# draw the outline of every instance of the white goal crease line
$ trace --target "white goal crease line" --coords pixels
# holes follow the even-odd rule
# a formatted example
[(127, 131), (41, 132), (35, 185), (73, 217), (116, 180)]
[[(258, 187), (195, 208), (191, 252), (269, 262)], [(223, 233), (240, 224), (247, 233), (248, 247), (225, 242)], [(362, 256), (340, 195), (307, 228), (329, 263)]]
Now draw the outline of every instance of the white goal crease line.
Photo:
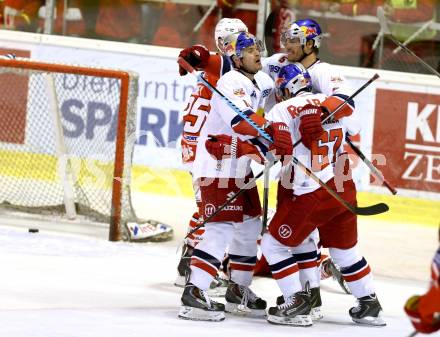
[(419, 150), (427, 151), (440, 152), (440, 147), (431, 146), (425, 145), (409, 144), (405, 144), (405, 147), (406, 149)]

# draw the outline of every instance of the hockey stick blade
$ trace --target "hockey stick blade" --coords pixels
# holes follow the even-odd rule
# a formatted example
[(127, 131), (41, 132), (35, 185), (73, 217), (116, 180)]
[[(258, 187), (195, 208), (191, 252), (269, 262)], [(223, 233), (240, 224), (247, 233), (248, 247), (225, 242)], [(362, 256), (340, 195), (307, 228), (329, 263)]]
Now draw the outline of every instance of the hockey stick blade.
[(376, 215), (387, 212), (389, 210), (389, 206), (387, 204), (383, 203), (379, 203), (377, 204), (365, 207), (355, 207), (355, 211), (357, 215), (367, 216)]

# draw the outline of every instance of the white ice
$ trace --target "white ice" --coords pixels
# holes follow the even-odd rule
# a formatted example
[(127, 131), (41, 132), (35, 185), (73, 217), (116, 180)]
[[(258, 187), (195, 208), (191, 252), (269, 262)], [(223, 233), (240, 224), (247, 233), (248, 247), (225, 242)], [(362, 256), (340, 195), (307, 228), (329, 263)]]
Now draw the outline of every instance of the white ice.
[[(291, 327), (270, 325), (265, 320), (227, 316), (225, 321), (216, 323), (185, 321), (177, 318), (182, 288), (173, 287), (178, 259), (176, 248), (182, 238), (187, 215), (193, 211), (189, 207), (183, 217), (181, 213), (175, 215), (177, 239), (171, 242), (143, 244), (105, 241), (104, 231), (97, 237), (81, 234), (69, 234), (63, 230), (67, 225), (61, 223), (41, 222), (0, 217), (0, 337), (70, 337), (193, 336), (237, 336), (244, 337), (267, 336), (337, 336), (341, 337), (382, 336), (408, 336), (413, 330), (402, 309), (405, 301), (410, 295), (424, 292), (427, 286), (430, 259), (436, 244), (432, 230), (421, 227), (421, 233), (406, 233), (408, 241), (417, 234), (422, 242), (405, 244), (398, 234), (396, 247), (381, 230), (388, 228), (408, 230), (413, 227), (393, 227), (389, 225), (363, 221), (360, 226), (361, 235), (371, 239), (371, 245), (362, 244), (363, 254), (368, 258), (370, 252), (373, 257), (370, 261), (374, 272), (376, 264), (379, 271), (375, 277), (377, 292), (384, 309), (384, 317), (388, 325), (383, 328), (362, 327), (352, 322), (348, 315), (348, 309), (356, 302), (352, 296), (344, 294), (334, 280), (325, 280), (322, 284), (323, 310), (326, 318), (309, 328)], [(272, 305), (280, 293), (274, 281), (267, 278), (255, 278), (252, 289)], [(417, 257), (417, 265), (421, 264), (420, 271), (416, 270), (413, 277), (395, 277), (401, 275), (411, 275), (406, 269), (412, 267), (401, 263), (406, 259), (404, 255), (413, 246), (415, 251), (408, 258)], [(160, 210), (156, 204), (154, 215), (162, 221), (172, 218), (173, 211)], [(30, 227), (40, 228), (40, 233), (28, 233)], [(171, 209), (181, 209), (178, 204)]]

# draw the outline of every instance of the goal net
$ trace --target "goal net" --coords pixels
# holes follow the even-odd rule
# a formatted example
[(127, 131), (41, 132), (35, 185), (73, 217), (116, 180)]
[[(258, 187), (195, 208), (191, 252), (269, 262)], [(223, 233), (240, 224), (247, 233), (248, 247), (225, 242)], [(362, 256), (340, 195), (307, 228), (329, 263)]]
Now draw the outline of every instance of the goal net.
[(110, 226), (109, 239), (113, 241), (121, 239), (121, 226), (128, 221), (136, 221), (130, 198), (130, 177), (131, 161), (135, 139), (136, 107), (138, 88), (137, 74), (121, 71), (60, 64), (45, 63), (21, 59), (0, 59), (0, 207), (6, 207), (28, 212), (45, 213), (60, 212), (72, 220), (79, 214), (98, 221), (108, 222)]

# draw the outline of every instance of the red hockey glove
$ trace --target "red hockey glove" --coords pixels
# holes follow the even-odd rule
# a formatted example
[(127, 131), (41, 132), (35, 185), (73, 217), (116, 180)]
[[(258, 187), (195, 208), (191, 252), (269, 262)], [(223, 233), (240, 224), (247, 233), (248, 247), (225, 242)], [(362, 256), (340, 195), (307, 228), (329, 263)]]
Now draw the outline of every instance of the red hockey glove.
[(318, 139), (324, 131), (324, 130), (321, 124), (321, 119), (322, 109), (320, 106), (316, 106), (308, 104), (301, 109), (300, 114), (300, 124), (299, 129), (301, 136), (302, 143), (310, 150), (312, 142)]
[(269, 148), (269, 152), (270, 151), (274, 150), (274, 154), (277, 156), (292, 155), (293, 151), (293, 146), (292, 142), (291, 135), (289, 128), (285, 123), (279, 122), (274, 122), (267, 127), (265, 131), (273, 138), (273, 142)]
[[(321, 116), (321, 120), (323, 120), (330, 114), (335, 110), (336, 110), (338, 106), (344, 102), (344, 98), (337, 96), (329, 96), (328, 98), (321, 103), (322, 112), (323, 112)], [(353, 106), (349, 103), (347, 103), (329, 119), (332, 121), (338, 120), (344, 117), (350, 116), (353, 112), (354, 110)]]
[(210, 138), (205, 142), (206, 149), (216, 160), (220, 160), (224, 158), (234, 157), (239, 158), (244, 155), (248, 156), (259, 163), (264, 163), (264, 158), (262, 154), (257, 147), (248, 142), (240, 140), (239, 138), (234, 138), (227, 135), (222, 134), (220, 135), (209, 135)]
[[(190, 65), (198, 70), (203, 69), (207, 64), (208, 60), (210, 56), (209, 50), (204, 46), (200, 45), (195, 45), (184, 49), (180, 51), (179, 56), (185, 59)], [(188, 73), (183, 67), (179, 65), (179, 73), (182, 77)]]
[(231, 149), (232, 137), (227, 135), (209, 135), (209, 139), (206, 140), (205, 145), (208, 152), (214, 159), (218, 160), (222, 160), (223, 158), (227, 158), (231, 156)]
[(422, 312), (423, 301), (423, 297), (427, 295), (421, 296), (416, 295), (409, 298), (405, 304), (404, 310), (409, 317), (414, 327), (418, 332), (428, 334), (440, 330), (440, 312), (438, 313), (434, 312), (429, 315), (424, 316)]

